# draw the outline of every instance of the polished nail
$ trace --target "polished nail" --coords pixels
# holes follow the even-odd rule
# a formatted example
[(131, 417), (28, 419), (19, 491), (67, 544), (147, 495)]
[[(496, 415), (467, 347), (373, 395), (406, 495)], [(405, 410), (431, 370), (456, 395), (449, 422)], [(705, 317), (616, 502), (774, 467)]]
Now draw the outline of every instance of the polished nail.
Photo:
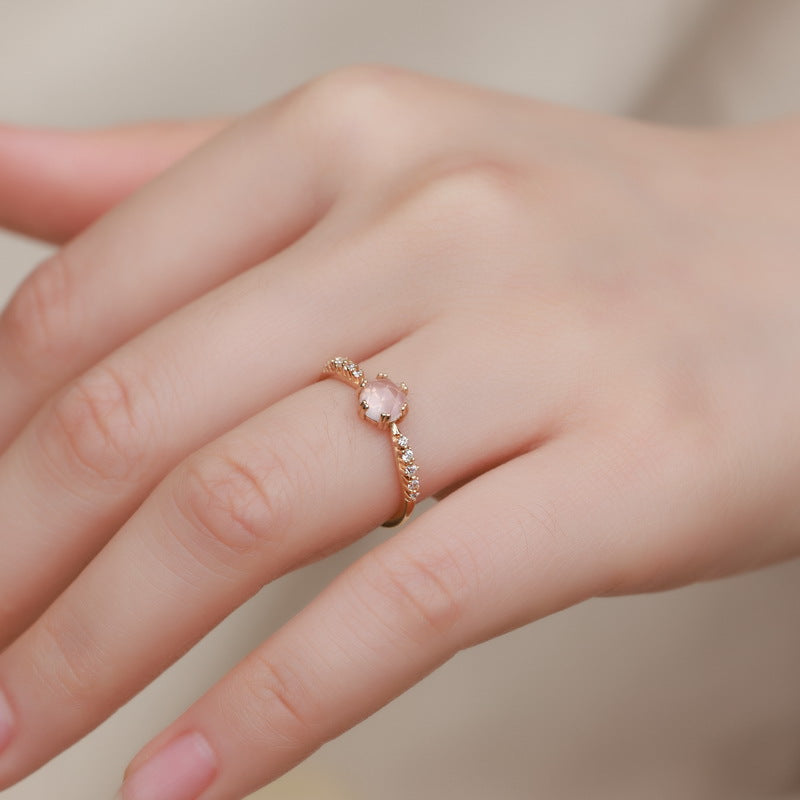
[(168, 743), (128, 776), (115, 800), (195, 800), (212, 782), (218, 769), (215, 753), (204, 736), (197, 731), (182, 735)]
[(10, 742), (13, 734), (14, 722), (14, 717), (13, 712), (6, 696), (2, 690), (0, 690), (0, 752)]

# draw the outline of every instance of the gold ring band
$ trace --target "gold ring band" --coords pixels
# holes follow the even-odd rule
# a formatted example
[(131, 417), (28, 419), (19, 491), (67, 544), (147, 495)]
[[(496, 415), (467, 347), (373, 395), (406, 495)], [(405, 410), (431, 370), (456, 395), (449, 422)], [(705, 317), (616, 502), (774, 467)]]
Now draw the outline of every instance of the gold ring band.
[(354, 388), (358, 391), (359, 412), (362, 418), (371, 422), (381, 429), (389, 431), (402, 492), (401, 502), (395, 514), (383, 523), (383, 527), (394, 527), (405, 521), (412, 512), (420, 493), (420, 479), (417, 465), (407, 438), (397, 426), (397, 422), (405, 416), (408, 410), (407, 394), (408, 388), (405, 383), (396, 384), (389, 379), (387, 373), (379, 373), (374, 380), (368, 381), (359, 365), (350, 359), (338, 356), (327, 361), (323, 369), (323, 377), (336, 377)]

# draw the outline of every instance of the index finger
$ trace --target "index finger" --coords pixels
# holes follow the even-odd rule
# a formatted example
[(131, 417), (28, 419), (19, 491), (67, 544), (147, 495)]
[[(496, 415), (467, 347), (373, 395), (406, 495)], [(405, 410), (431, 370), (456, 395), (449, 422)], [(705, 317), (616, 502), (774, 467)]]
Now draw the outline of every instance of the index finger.
[(23, 282), (0, 317), (0, 406), (4, 410), (0, 433), (1, 450), (49, 394), (150, 325), (237, 274), (265, 260), (299, 237), (322, 216), (329, 196), (331, 168), (314, 141), (319, 134), (306, 111), (306, 103), (285, 97), (243, 118), (131, 196), (53, 254)]
[(120, 126), (115, 128), (81, 131), (35, 128), (0, 125), (0, 226), (33, 237), (56, 243), (62, 243), (75, 236), (108, 209), (223, 128), (229, 121), (220, 119), (185, 122), (165, 122)]

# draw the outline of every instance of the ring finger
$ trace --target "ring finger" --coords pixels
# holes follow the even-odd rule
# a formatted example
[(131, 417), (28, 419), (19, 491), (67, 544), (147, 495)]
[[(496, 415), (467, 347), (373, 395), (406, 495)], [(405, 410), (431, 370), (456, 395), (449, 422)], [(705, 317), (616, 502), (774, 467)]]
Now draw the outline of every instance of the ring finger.
[[(239, 276), (158, 323), (90, 369), (44, 407), (0, 459), (0, 508), (14, 510), (6, 516), (0, 539), (5, 557), (0, 564), (0, 647), (9, 641), (31, 622), (130, 515), (167, 471), (186, 455), (276, 400), (313, 380), (327, 351), (320, 329), (360, 358), (364, 340), (380, 348), (400, 339), (432, 313), (433, 293), (427, 303), (400, 303), (395, 312), (387, 315), (379, 298), (384, 288), (368, 279), (368, 267), (379, 259), (392, 274), (392, 258), (401, 263), (402, 253), (388, 251), (384, 241), (397, 239), (391, 221), (339, 242), (323, 235), (311, 236), (266, 263)], [(337, 310), (352, 305), (350, 285), (361, 285), (359, 315), (342, 315)]]
[[(185, 460), (167, 477), (113, 539), (41, 618), (0, 656), (0, 682), (16, 715), (15, 733), (0, 760), (0, 787), (12, 784), (99, 723), (265, 583), (298, 566), (342, 546), (390, 516), (399, 495), (397, 479), (384, 432), (367, 429), (358, 417), (354, 391), (334, 380), (312, 384), (283, 399)], [(395, 380), (408, 379), (411, 410), (403, 425), (420, 465), (423, 494), (429, 494), (493, 466), (548, 435), (562, 402), (555, 384), (534, 403), (515, 405), (515, 419), (494, 413), (497, 384), (515, 396), (527, 392), (532, 380), (513, 348), (502, 360), (495, 357), (510, 345), (501, 332), (474, 340), (465, 337), (463, 319), (440, 318), (362, 363), (368, 377), (387, 367)], [(494, 370), (494, 381), (470, 381), (465, 366)], [(442, 360), (439, 353), (458, 353), (458, 361)]]

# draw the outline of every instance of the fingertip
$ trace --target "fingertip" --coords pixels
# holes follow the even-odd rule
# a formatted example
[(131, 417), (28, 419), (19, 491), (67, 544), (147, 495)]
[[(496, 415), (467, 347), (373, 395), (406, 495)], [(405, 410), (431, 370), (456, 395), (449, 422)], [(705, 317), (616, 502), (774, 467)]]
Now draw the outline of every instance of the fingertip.
[(125, 777), (117, 797), (126, 800), (195, 800), (213, 782), (218, 770), (217, 756), (206, 737), (198, 731), (189, 731), (171, 740), (134, 769), (126, 770)]

